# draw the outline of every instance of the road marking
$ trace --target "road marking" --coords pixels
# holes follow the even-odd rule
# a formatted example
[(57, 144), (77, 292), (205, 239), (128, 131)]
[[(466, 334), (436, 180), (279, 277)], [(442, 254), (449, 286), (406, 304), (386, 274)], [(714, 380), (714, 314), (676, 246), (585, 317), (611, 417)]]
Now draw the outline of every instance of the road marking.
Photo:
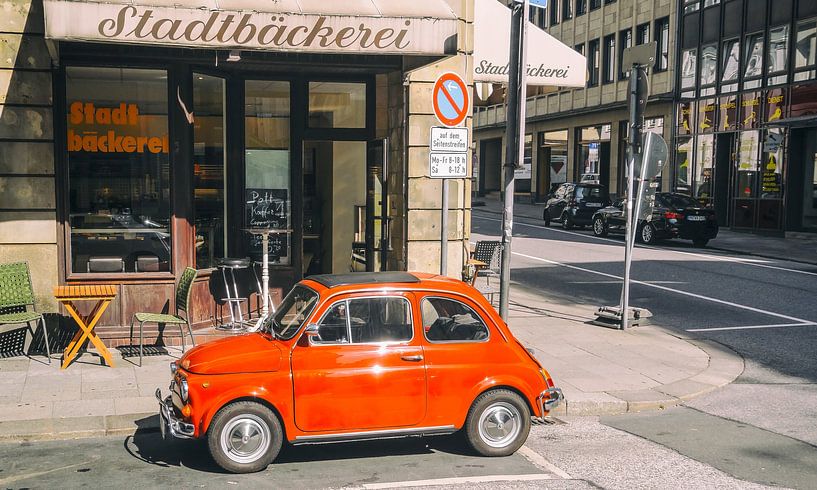
[(707, 328), (687, 329), (686, 332), (700, 332), (717, 331), (740, 330), (775, 328), (777, 328), (807, 326), (815, 326), (817, 323), (811, 322), (804, 323), (790, 323), (784, 324), (762, 325), (743, 326), (731, 327), (717, 327)]
[(519, 453), (539, 468), (549, 471), (564, 479), (571, 479), (570, 475), (549, 461), (540, 454), (528, 447), (523, 445), (517, 452)]
[(91, 461), (83, 462), (69, 465), (51, 469), (43, 471), (11, 476), (0, 480), (0, 485), (5, 487), (14, 482), (31, 478), (36, 478), (44, 475), (79, 466), (85, 465), (91, 463)]
[[(776, 317), (800, 323), (814, 323), (810, 321), (757, 308), (714, 298), (668, 287), (637, 280), (631, 280), (632, 283), (667, 291), (687, 296), (736, 308)], [(526, 258), (580, 271), (623, 281), (622, 277), (576, 266), (566, 264), (542, 258), (516, 252), (512, 252), (512, 254)]]
[[(568, 284), (621, 284), (621, 281), (615, 280), (608, 281), (569, 281)], [(680, 281), (644, 281), (651, 284), (689, 284), (688, 282)]]
[[(730, 256), (725, 256), (697, 253), (657, 247), (648, 245), (638, 244), (637, 247), (642, 248), (668, 252), (684, 255), (688, 255), (706, 258), (717, 261), (738, 263), (744, 265), (777, 270), (813, 276), (817, 276), (817, 273), (795, 269), (765, 264), (757, 263), (759, 259), (746, 259)], [(604, 238), (560, 229), (516, 221), (516, 224), (538, 229), (547, 230), (560, 233), (602, 241), (624, 245), (622, 241), (608, 238)], [(479, 219), (501, 222), (500, 219), (484, 216), (478, 216), (475, 212), (475, 216)]]
[(434, 479), (394, 482), (364, 484), (359, 488), (372, 489), (382, 489), (411, 487), (455, 485), (462, 484), (474, 484), (496, 482), (533, 481), (552, 480), (554, 475), (546, 474), (522, 474), (520, 475), (492, 475), (477, 477), (458, 477)]

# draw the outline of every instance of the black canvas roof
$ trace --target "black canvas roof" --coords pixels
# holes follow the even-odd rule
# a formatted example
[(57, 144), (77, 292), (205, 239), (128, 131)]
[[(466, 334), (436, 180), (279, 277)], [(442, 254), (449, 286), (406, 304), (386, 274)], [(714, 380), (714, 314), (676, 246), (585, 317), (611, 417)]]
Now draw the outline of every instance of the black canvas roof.
[(418, 283), (421, 281), (415, 276), (406, 272), (361, 272), (357, 273), (333, 274), (323, 274), (308, 276), (307, 279), (317, 282), (329, 288), (345, 285), (380, 284), (385, 283)]

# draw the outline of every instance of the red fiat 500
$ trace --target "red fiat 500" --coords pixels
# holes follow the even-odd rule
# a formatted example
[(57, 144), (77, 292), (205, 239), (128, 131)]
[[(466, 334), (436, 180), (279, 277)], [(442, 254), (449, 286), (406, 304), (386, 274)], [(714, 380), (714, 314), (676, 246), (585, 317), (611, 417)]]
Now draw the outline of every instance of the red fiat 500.
[(190, 350), (172, 367), (173, 379), (166, 399), (158, 389), (162, 434), (182, 438), (206, 438), (213, 459), (231, 473), (261, 471), (276, 458), (285, 440), (292, 444), (402, 436), (447, 434), (462, 430), (471, 447), (482, 456), (505, 456), (513, 453), (526, 441), (532, 418), (542, 418), (563, 399), (548, 373), (514, 336), (483, 296), (463, 282), (431, 274), (394, 272), (312, 276), (295, 285), (262, 331), (211, 342)]

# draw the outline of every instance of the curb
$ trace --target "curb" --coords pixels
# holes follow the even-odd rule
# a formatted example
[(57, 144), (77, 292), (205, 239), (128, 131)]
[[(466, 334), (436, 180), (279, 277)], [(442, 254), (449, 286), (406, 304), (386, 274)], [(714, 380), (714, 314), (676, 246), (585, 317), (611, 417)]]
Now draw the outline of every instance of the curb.
[(587, 394), (587, 398), (573, 399), (566, 398), (565, 403), (550, 413), (555, 416), (590, 416), (617, 415), (636, 412), (662, 410), (679, 405), (731, 383), (744, 372), (744, 359), (739, 354), (719, 343), (713, 341), (679, 337), (663, 328), (652, 326), (689, 343), (704, 351), (709, 357), (709, 363), (706, 369), (695, 375), (685, 379), (646, 390), (606, 392)]
[(17, 442), (63, 440), (112, 436), (128, 436), (139, 432), (152, 432), (160, 430), (157, 412), (132, 414), (59, 418), (6, 421), (0, 422), (0, 442)]

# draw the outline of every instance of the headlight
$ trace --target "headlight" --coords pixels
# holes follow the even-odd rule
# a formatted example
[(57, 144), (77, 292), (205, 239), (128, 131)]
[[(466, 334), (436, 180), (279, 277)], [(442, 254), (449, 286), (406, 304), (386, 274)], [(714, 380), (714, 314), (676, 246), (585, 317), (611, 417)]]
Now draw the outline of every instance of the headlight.
[(178, 367), (177, 361), (172, 361), (171, 363), (170, 361), (170, 366), (171, 374), (174, 375), (175, 375), (176, 371), (177, 371)]
[(180, 394), (183, 402), (187, 403), (188, 399), (189, 392), (188, 391), (188, 383), (186, 378), (182, 377), (181, 378), (179, 384), (180, 390)]

